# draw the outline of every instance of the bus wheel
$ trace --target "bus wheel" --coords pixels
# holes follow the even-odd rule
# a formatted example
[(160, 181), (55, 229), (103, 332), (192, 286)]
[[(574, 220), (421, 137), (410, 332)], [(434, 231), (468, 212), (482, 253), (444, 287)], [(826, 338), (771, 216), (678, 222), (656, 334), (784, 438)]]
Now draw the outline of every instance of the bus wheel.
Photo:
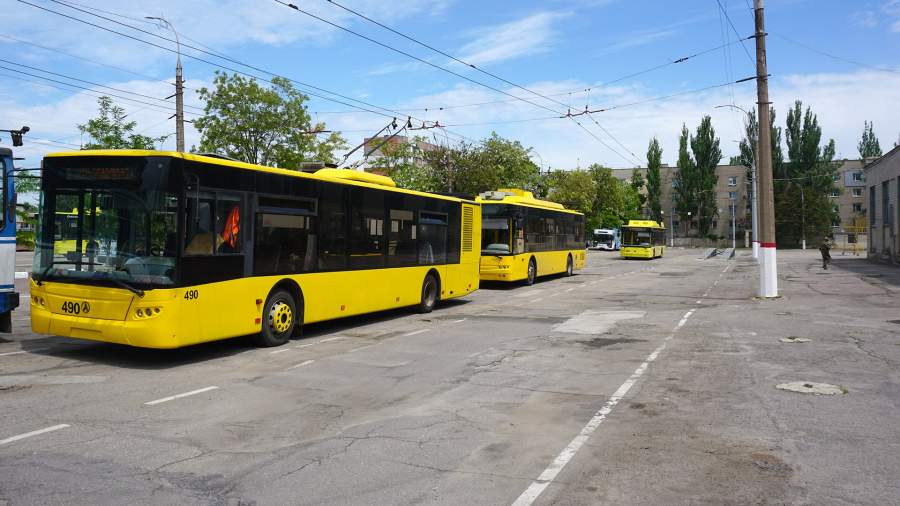
[(566, 277), (572, 276), (574, 271), (574, 267), (573, 260), (571, 255), (570, 253), (567, 260), (567, 264), (565, 274)]
[(421, 300), (418, 309), (418, 313), (430, 313), (434, 308), (439, 298), (439, 284), (435, 274), (429, 273), (423, 282), (421, 296)]
[(535, 281), (537, 269), (536, 268), (536, 263), (533, 256), (529, 261), (527, 273), (527, 277), (525, 281), (526, 285), (529, 286), (533, 285)]
[(265, 304), (263, 311), (262, 329), (256, 340), (257, 344), (264, 347), (280, 346), (288, 342), (299, 319), (294, 298), (285, 290), (276, 290), (270, 295)]

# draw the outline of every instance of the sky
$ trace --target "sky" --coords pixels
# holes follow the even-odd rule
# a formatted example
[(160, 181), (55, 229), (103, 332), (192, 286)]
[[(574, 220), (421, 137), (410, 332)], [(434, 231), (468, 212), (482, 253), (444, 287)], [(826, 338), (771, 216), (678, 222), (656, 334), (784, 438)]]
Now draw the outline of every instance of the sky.
[[(645, 164), (648, 141), (656, 136), (663, 147), (663, 162), (675, 165), (681, 125), (694, 130), (704, 115), (711, 115), (726, 158), (737, 153), (744, 115), (730, 104), (750, 110), (757, 102), (754, 81), (726, 84), (755, 75), (754, 40), (737, 41), (753, 34), (752, 0), (492, 0), (408, 0), (396, 3), (371, 0), (339, 0), (343, 5), (496, 76), (483, 74), (344, 11), (327, 0), (293, 0), (302, 10), (458, 74), (452, 75), (270, 0), (0, 0), (3, 23), (0, 41), (0, 129), (30, 126), (25, 146), (16, 150), (20, 167), (37, 167), (45, 153), (78, 148), (83, 140), (76, 126), (97, 115), (97, 96), (110, 93), (143, 135), (168, 136), (159, 147), (174, 150), (173, 90), (175, 58), (171, 33), (144, 17), (165, 16), (185, 43), (257, 67), (258, 71), (182, 47), (186, 87), (186, 118), (194, 118), (202, 107), (195, 90), (210, 84), (218, 67), (195, 60), (191, 55), (266, 78), (273, 74), (290, 78), (311, 97), (307, 104), (314, 120), (342, 133), (352, 147), (384, 127), (396, 115), (400, 123), (410, 116), (414, 126), (436, 121), (447, 128), (415, 131), (435, 143), (477, 142), (493, 132), (531, 148), (533, 160), (545, 169), (571, 169), (596, 163), (621, 168)], [(884, 152), (900, 139), (900, 0), (765, 0), (770, 92), (778, 124), (783, 126), (788, 107), (799, 98), (817, 114), (825, 138), (836, 140), (838, 157), (855, 158), (864, 121), (873, 121)], [(187, 146), (198, 144), (200, 136), (188, 123)], [(569, 118), (560, 116), (586, 109), (606, 111)], [(158, 44), (149, 45), (100, 27)], [(11, 146), (9, 137), (3, 134), (0, 145)]]

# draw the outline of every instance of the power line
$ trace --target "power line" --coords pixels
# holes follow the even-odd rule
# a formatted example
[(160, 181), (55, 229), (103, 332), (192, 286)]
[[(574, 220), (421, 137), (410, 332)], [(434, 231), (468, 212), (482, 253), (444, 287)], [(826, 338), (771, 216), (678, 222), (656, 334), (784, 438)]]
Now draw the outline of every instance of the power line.
[[(31, 66), (0, 58), (0, 62), (4, 62), (13, 65), (71, 80), (89, 84), (97, 87), (104, 88), (122, 93), (126, 93), (148, 99), (156, 100), (168, 104), (166, 99), (121, 89), (78, 78), (55, 72), (50, 71), (37, 67)], [(203, 110), (203, 108), (189, 105), (185, 107), (188, 107), (199, 110)], [(7, 69), (8, 70), (15, 70), (13, 69)]]
[(60, 54), (72, 58), (84, 61), (89, 63), (123, 72), (146, 79), (171, 85), (174, 84), (151, 76), (129, 70), (125, 68), (107, 64), (77, 55), (52, 47), (39, 44), (23, 39), (0, 33), (0, 37), (8, 39), (16, 42), (33, 46), (43, 50)]
[(829, 53), (798, 41), (778, 33), (769, 32), (769, 34), (780, 38), (786, 41), (818, 54), (839, 61), (850, 64), (883, 72), (898, 74), (900, 74), (899, 70), (875, 66)]
[[(558, 114), (559, 112), (548, 107), (476, 80), (437, 64), (428, 61), (424, 59), (332, 22), (321, 17), (299, 8), (297, 5), (280, 0), (273, 0), (276, 2), (295, 11), (306, 15), (341, 30), (424, 64), (509, 97)], [(571, 107), (554, 99), (547, 97), (500, 77), (480, 69), (473, 65), (451, 56), (426, 44), (422, 43), (395, 30), (372, 20), (334, 2), (330, 0), (330, 2), (379, 25), (430, 49), (434, 50), (459, 62), (494, 78), (566, 107)], [(625, 159), (630, 163), (635, 160), (629, 160), (607, 144), (601, 141), (602, 144), (615, 153)], [(600, 126), (613, 140), (622, 145), (620, 141)], [(582, 125), (576, 121), (581, 129), (588, 130)], [(598, 137), (592, 134), (599, 142)]]
[[(377, 109), (388, 111), (388, 113), (380, 112), (305, 90), (301, 90), (306, 94), (363, 111), (386, 117), (392, 117), (390, 113), (402, 115), (402, 113), (356, 99), (322, 88), (286, 77), (228, 58), (229, 61), (233, 61), (242, 66), (254, 69), (274, 77), (281, 77), (302, 86), (320, 90), (326, 93), (368, 106)], [(44, 11), (48, 12), (112, 33), (158, 48), (171, 53), (176, 54), (176, 50), (168, 47), (79, 18), (23, 0), (15, 0)], [(199, 57), (185, 53), (184, 56), (211, 66), (223, 69), (237, 74), (256, 79), (266, 79), (259, 76)], [(141, 31), (170, 42), (175, 41), (114, 20), (109, 20), (117, 24)], [(225, 59), (222, 57), (186, 44), (181, 45), (201, 52)], [(103, 19), (108, 19), (101, 16), (97, 16)], [(85, 12), (89, 14), (94, 15), (93, 13)]]
[(724, 7), (723, 6), (720, 0), (716, 0), (717, 5), (734, 32), (739, 41), (741, 39), (741, 45), (745, 53), (750, 61), (755, 64), (756, 59), (752, 56), (744, 43), (742, 38)]
[[(0, 69), (8, 70), (14, 72), (59, 84), (86, 91), (91, 96), (99, 98), (105, 96), (113, 97), (148, 106), (160, 111), (171, 113), (174, 109), (164, 109), (164, 104), (151, 103), (129, 97), (122, 96), (109, 93), (101, 93), (90, 88), (33, 74), (16, 69), (3, 66), (0, 66)], [(71, 90), (43, 82), (31, 80), (5, 74), (0, 74), (6, 77), (47, 86), (66, 91), (73, 91)], [(189, 112), (188, 114), (198, 115), (198, 113)]]

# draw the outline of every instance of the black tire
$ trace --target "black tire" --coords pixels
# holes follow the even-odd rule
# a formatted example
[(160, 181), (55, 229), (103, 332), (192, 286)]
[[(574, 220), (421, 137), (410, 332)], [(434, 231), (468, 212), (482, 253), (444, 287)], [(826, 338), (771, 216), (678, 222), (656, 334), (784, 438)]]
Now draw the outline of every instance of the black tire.
[(262, 347), (271, 347), (284, 345), (290, 340), (298, 321), (302, 321), (302, 315), (297, 312), (297, 303), (289, 292), (280, 289), (272, 292), (267, 299), (263, 308), (261, 332), (255, 338), (256, 344)]
[(533, 285), (535, 281), (537, 276), (537, 272), (536, 263), (535, 259), (532, 257), (529, 261), (528, 269), (527, 272), (527, 276), (525, 280), (525, 285), (529, 286)]
[(568, 277), (572, 276), (574, 272), (574, 264), (573, 259), (571, 255), (569, 255), (567, 261), (566, 271), (565, 272), (565, 276)]
[(424, 279), (422, 287), (420, 303), (417, 308), (418, 312), (423, 314), (432, 312), (440, 298), (440, 287), (438, 279), (433, 273), (429, 273)]

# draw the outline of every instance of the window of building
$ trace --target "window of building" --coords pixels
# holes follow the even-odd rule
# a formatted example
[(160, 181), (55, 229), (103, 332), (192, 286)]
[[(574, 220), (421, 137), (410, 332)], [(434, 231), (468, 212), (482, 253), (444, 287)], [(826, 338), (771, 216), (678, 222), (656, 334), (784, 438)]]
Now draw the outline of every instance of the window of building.
[(833, 189), (830, 194), (829, 196), (833, 198), (835, 198), (839, 196), (840, 195), (840, 191), (837, 189)]
[(863, 188), (853, 188), (852, 191), (852, 196), (855, 197), (862, 197), (863, 190), (861, 189)]
[(854, 182), (860, 182), (864, 181), (864, 173), (862, 172), (855, 172), (852, 174), (852, 178)]
[(838, 182), (840, 178), (840, 174), (839, 173), (835, 173), (834, 175), (833, 173), (833, 182)]
[(736, 196), (736, 192), (732, 191), (730, 192), (728, 192), (728, 198), (731, 200), (735, 200), (737, 195)]
[(874, 185), (870, 187), (869, 198), (869, 208), (868, 213), (870, 226), (874, 226), (876, 222), (876, 188)]
[(737, 184), (737, 177), (733, 176), (729, 176), (731, 177), (728, 177), (728, 186), (736, 186)]
[(883, 225), (888, 226), (892, 224), (892, 210), (890, 202), (889, 182), (885, 180), (882, 184), (882, 201)]
[(852, 206), (852, 211), (856, 213), (861, 213), (862, 211), (862, 204), (860, 203), (853, 203)]

